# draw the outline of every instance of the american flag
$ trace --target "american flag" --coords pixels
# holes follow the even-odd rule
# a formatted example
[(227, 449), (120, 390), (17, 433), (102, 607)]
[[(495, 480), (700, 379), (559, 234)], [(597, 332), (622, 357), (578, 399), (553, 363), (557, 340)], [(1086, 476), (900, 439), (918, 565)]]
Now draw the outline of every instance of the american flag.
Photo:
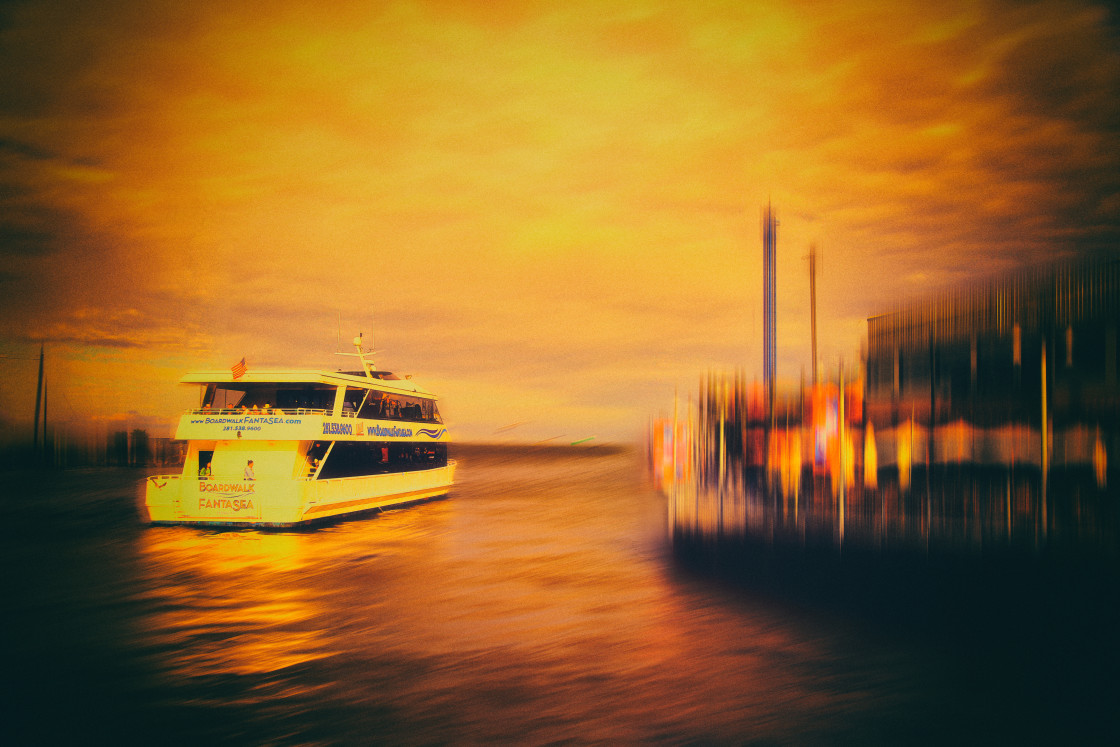
[(247, 369), (245, 358), (243, 357), (240, 362), (232, 366), (231, 370), (234, 379), (237, 379), (244, 375)]

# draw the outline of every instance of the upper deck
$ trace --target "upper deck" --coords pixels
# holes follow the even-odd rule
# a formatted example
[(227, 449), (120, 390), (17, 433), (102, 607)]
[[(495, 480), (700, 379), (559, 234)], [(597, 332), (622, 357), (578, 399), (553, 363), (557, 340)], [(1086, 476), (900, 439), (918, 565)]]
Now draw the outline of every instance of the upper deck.
[(434, 395), (409, 378), (400, 379), (385, 371), (371, 371), (370, 375), (342, 372), (276, 370), (247, 372), (236, 378), (228, 371), (205, 371), (188, 373), (179, 381), (203, 387), (200, 406), (182, 414), (176, 433), (178, 439), (224, 440), (228, 439), (303, 440), (398, 440), (441, 441), (447, 439)]
[(189, 372), (180, 379), (180, 383), (191, 384), (229, 384), (236, 388), (244, 385), (285, 384), (312, 386), (316, 385), (333, 387), (344, 386), (390, 392), (412, 393), (418, 396), (436, 399), (435, 395), (424, 389), (409, 377), (402, 379), (387, 371), (373, 371), (367, 376), (359, 372), (335, 372), (311, 370), (271, 370), (247, 371), (236, 379), (230, 370)]

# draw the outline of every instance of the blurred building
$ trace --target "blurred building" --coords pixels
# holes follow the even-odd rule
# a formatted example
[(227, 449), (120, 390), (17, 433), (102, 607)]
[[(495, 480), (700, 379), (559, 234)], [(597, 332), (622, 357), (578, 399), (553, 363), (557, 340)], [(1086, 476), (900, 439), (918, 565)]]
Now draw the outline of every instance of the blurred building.
[(149, 443), (152, 463), (159, 466), (167, 466), (182, 465), (185, 457), (187, 442), (167, 437), (149, 437)]
[(867, 382), (867, 415), (877, 427), (913, 417), (919, 422), (945, 423), (962, 419), (976, 425), (989, 426), (1012, 422), (1039, 424), (1045, 374), (1048, 413), (1055, 426), (1072, 423), (1094, 423), (1114, 431), (1120, 421), (1120, 389), (1118, 385), (1117, 321), (1120, 317), (1120, 261), (1101, 262), (1034, 270), (971, 285), (868, 319)]
[(152, 462), (153, 456), (152, 446), (147, 431), (143, 429), (134, 429), (130, 432), (122, 430), (114, 432), (110, 441), (107, 445), (106, 462), (111, 465), (118, 466), (147, 466)]

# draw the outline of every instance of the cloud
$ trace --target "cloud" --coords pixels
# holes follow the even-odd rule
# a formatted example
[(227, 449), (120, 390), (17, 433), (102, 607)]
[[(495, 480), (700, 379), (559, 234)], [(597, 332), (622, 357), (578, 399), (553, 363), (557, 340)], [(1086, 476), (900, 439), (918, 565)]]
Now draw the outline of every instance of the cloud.
[[(657, 393), (688, 384), (707, 366), (758, 370), (761, 341), (760, 206), (770, 200), (779, 211), (779, 373), (794, 379), (809, 357), (806, 253), (816, 241), (825, 259), (818, 286), (822, 358), (856, 357), (861, 319), (903, 299), (1024, 264), (1115, 250), (1120, 224), (1120, 58), (1111, 17), (1091, 3), (973, 3), (810, 2), (569, 4), (347, 3), (321, 8), (282, 2), (265, 14), (253, 3), (18, 3), (5, 6), (0, 32), (0, 244), (5, 270), (0, 339), (17, 344), (53, 340), (79, 365), (88, 350), (138, 366), (137, 350), (199, 368), (248, 355), (255, 361), (330, 366), (341, 314), (344, 340), (373, 322), (385, 359), (445, 382), (455, 395), (491, 401), (488, 390), (537, 408), (533, 422), (577, 421), (643, 419)], [(502, 425), (522, 418), (495, 405), (468, 410)]]

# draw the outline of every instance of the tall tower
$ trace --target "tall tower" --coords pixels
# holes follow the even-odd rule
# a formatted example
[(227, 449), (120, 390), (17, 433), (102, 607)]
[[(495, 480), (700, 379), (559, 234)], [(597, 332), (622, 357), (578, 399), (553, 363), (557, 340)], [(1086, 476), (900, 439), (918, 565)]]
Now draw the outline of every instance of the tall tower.
[(809, 258), (810, 287), (811, 303), (811, 341), (812, 363), (812, 383), (814, 387), (818, 384), (817, 334), (816, 313), (816, 270), (817, 250), (815, 244), (811, 244)]
[(773, 425), (775, 392), (775, 345), (776, 329), (775, 288), (775, 269), (776, 233), (778, 222), (769, 203), (763, 210), (764, 298), (764, 378), (768, 409), (768, 425)]

